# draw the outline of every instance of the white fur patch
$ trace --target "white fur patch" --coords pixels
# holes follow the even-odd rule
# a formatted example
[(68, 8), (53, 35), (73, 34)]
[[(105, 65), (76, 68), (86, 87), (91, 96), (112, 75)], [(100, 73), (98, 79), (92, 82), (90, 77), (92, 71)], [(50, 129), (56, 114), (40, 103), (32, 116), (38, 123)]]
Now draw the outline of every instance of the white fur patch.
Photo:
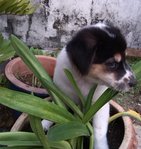
[(106, 27), (106, 24), (105, 24), (101, 22), (98, 23), (94, 25), (94, 26), (102, 29)]
[(50, 121), (46, 120), (42, 120), (41, 124), (42, 122), (42, 126), (44, 130), (45, 131), (46, 131), (50, 128), (53, 123)]
[(124, 82), (124, 79), (127, 79), (129, 81), (131, 76), (133, 75), (130, 71), (126, 70), (126, 74), (118, 81), (120, 82)]
[[(130, 78), (134, 77), (133, 73), (131, 71), (127, 70), (126, 69), (126, 73), (120, 80), (116, 81), (115, 85), (116, 84), (115, 86), (117, 86), (117, 90), (124, 92), (125, 92), (129, 91), (130, 87), (128, 83), (130, 82)], [(120, 84), (123, 84), (124, 86), (124, 88), (119, 88)], [(115, 87), (115, 89), (116, 89), (116, 88)]]
[(110, 33), (110, 32), (105, 28), (109, 26), (101, 22), (98, 23), (94, 25), (94, 26), (99, 28), (106, 32), (110, 37), (115, 38), (115, 34)]

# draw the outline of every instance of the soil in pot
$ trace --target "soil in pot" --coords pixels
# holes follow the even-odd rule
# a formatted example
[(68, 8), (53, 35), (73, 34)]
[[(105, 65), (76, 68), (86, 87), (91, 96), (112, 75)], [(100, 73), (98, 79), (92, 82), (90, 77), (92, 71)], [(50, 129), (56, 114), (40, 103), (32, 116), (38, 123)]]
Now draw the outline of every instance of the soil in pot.
[(0, 104), (0, 132), (9, 131), (12, 126), (16, 120), (16, 117), (14, 115), (13, 110), (5, 106)]
[[(124, 132), (125, 132), (123, 119), (121, 117), (115, 120), (109, 124), (108, 133), (107, 132), (108, 141), (110, 148), (111, 149), (119, 149), (120, 146), (123, 140), (124, 136)], [(114, 108), (111, 106), (110, 109), (110, 115), (113, 115), (117, 113), (118, 111)]]
[(30, 86), (36, 87), (39, 88), (43, 88), (40, 82), (37, 78), (38, 77), (36, 77), (31, 73), (27, 73), (23, 74), (17, 74), (16, 77), (17, 79), (26, 84)]
[[(122, 118), (121, 117), (117, 119), (109, 124), (108, 132), (107, 135), (108, 139), (109, 149), (119, 149), (120, 146), (123, 140), (124, 136), (124, 123)], [(110, 109), (110, 115), (113, 115), (117, 113), (118, 111), (114, 108), (111, 106)], [(86, 142), (84, 143), (84, 147), (87, 148), (88, 148), (88, 144), (87, 146), (88, 141), (86, 137)]]

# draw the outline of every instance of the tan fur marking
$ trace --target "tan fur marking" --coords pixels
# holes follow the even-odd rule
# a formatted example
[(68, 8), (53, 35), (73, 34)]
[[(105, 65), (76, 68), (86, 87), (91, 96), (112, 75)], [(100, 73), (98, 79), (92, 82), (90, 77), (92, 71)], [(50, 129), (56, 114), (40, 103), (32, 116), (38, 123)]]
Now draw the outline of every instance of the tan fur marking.
[(116, 62), (120, 62), (122, 59), (122, 57), (120, 53), (118, 53), (114, 55), (114, 58)]
[(89, 75), (94, 78), (97, 79), (99, 79), (105, 82), (109, 81), (110, 79), (110, 81), (114, 79), (114, 74), (110, 73), (110, 75), (107, 70), (105, 65), (103, 64), (93, 64), (91, 67), (90, 72), (89, 70)]
[(105, 71), (105, 66), (101, 64), (93, 64), (90, 70), (90, 73), (88, 74), (95, 76), (99, 76), (99, 75), (104, 73)]

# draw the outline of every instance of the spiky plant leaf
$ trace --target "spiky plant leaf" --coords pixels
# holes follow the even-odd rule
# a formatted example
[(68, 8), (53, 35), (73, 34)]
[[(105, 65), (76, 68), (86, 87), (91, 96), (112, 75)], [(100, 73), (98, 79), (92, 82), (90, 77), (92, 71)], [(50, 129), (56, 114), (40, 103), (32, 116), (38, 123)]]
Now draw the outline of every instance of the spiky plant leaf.
[(0, 14), (9, 14), (22, 15), (31, 14), (35, 11), (38, 6), (37, 5), (33, 5), (30, 0), (9, 0), (11, 1), (7, 0), (0, 0)]
[(50, 128), (47, 135), (49, 140), (54, 141), (59, 141), (66, 140), (74, 138), (81, 136), (89, 136), (89, 134), (90, 136), (89, 131), (86, 125), (78, 121), (74, 121), (65, 123), (61, 124), (58, 124)]
[(2, 34), (0, 34), (0, 63), (4, 61), (13, 57), (15, 53), (15, 51), (11, 45), (11, 44), (10, 40), (6, 39), (3, 38)]

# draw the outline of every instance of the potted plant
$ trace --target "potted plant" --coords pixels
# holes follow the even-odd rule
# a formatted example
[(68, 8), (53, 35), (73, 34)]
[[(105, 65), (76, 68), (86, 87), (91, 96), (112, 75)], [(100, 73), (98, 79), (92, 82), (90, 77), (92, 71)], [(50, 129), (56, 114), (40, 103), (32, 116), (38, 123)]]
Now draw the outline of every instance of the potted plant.
[[(136, 134), (135, 133), (131, 119), (128, 117), (121, 117), (115, 120), (110, 123), (109, 122), (108, 136), (108, 140), (110, 148), (114, 149), (121, 148), (135, 149), (137, 146)], [(24, 113), (22, 113), (15, 123), (11, 129), (11, 131), (31, 131), (30, 125), (29, 122), (28, 114)], [(122, 107), (115, 102), (114, 101), (110, 101), (111, 116), (117, 113), (123, 112), (124, 111)]]
[[(5, 74), (10, 83), (9, 84), (9, 88), (21, 91), (28, 93), (33, 93), (33, 94), (43, 98), (49, 96), (47, 92), (47, 90), (42, 87), (40, 82), (39, 81), (34, 75), (31, 71), (25, 64), (22, 60), (21, 58), (17, 57), (10, 61), (9, 62), (6, 66), (5, 69)], [(55, 64), (56, 64), (56, 59), (52, 57), (48, 56), (40, 55), (38, 55), (36, 56), (38, 60), (42, 65), (44, 69), (45, 69), (50, 76), (51, 77), (53, 77)]]
[[(5, 88), (0, 87), (0, 96), (1, 94), (0, 103), (1, 103), (7, 106), (23, 112), (28, 113), (31, 126), (33, 132), (14, 132), (0, 133), (0, 144), (5, 145), (16, 147), (40, 148), (44, 148), (49, 149), (49, 148), (66, 149), (84, 148), (83, 144), (83, 138), (87, 137), (87, 142), (88, 144), (86, 148), (93, 149), (93, 130), (92, 126), (90, 122), (93, 116), (100, 108), (117, 94), (117, 92), (110, 89), (106, 90), (104, 94), (93, 104), (91, 106), (91, 102), (86, 103), (89, 110), (84, 114), (77, 105), (64, 93), (55, 85), (50, 77), (42, 67), (42, 65), (38, 62), (36, 58), (29, 50), (27, 46), (14, 36), (12, 34), (11, 39), (12, 45), (18, 54), (23, 60), (31, 70), (34, 74), (40, 81), (42, 83), (43, 87), (47, 89), (50, 96), (54, 102), (49, 102), (42, 100), (38, 97), (24, 93), (19, 92), (10, 90)], [(49, 131), (47, 135), (45, 134), (41, 125), (41, 119), (47, 119), (51, 121), (55, 124)], [(79, 89), (75, 83), (75, 80), (69, 70), (65, 70), (67, 76), (70, 80), (74, 84), (78, 91), (78, 95), (80, 93)], [(141, 71), (139, 66), (141, 61), (134, 66), (134, 70), (137, 76), (138, 81), (140, 79), (140, 75), (139, 75)], [(94, 86), (90, 91), (86, 101), (91, 101), (95, 88)], [(137, 117), (137, 115), (133, 113), (129, 112), (121, 112), (120, 115), (132, 115)], [(68, 112), (68, 108), (72, 110), (74, 114), (69, 111)], [(64, 135), (60, 135), (61, 132)]]
[[(23, 15), (32, 14), (36, 10), (39, 5), (39, 2), (37, 5), (37, 2), (33, 3), (33, 1), (27, 0), (14, 0), (10, 2), (8, 1), (10, 0), (1, 0), (0, 3), (0, 14), (3, 15), (7, 15), (5, 14), (10, 15), (8, 14), (17, 15)], [(15, 55), (15, 51), (11, 45), (10, 41), (9, 39), (5, 39), (2, 34), (1, 32), (0, 35), (0, 73), (1, 75), (4, 71), (5, 66), (9, 60), (10, 59)]]
[(31, 14), (36, 10), (37, 6), (38, 5), (36, 5), (30, 2), (32, 1), (28, 0), (22, 0), (18, 1), (20, 0), (15, 0), (9, 3), (9, 0), (1, 0), (0, 3), (0, 14), (7, 14), (22, 15)]
[[(23, 15), (32, 14), (36, 9), (39, 5), (39, 3), (28, 0), (11, 0), (13, 1), (5, 0), (1, 0), (0, 3), (0, 14), (3, 15), (9, 14), (16, 15)], [(10, 59), (15, 55), (15, 51), (11, 45), (10, 40), (3, 37), (2, 33), (0, 33), (0, 84), (1, 86), (5, 86), (5, 81), (4, 70), (5, 66)], [(1, 131), (2, 131), (6, 128), (6, 130), (9, 129), (10, 125), (10, 124), (14, 123), (11, 121), (14, 121), (17, 116), (15, 114), (14, 110), (12, 110), (7, 107), (0, 105), (0, 112), (2, 112), (2, 114), (0, 118), (0, 122), (1, 124), (4, 123), (4, 119), (5, 121), (7, 117), (9, 120), (8, 124), (7, 125), (7, 129), (6, 127), (3, 127)], [(12, 117), (14, 118), (9, 118), (10, 115), (14, 116)], [(4, 108), (5, 112), (3, 110)], [(4, 83), (3, 81), (4, 79)], [(13, 120), (10, 120), (11, 119)]]
[[(0, 144), (7, 145), (9, 147), (2, 147), (5, 148), (57, 148), (68, 149), (74, 147), (78, 145), (82, 145), (81, 139), (73, 139), (70, 141), (52, 141), (47, 138), (42, 129), (40, 122), (40, 118), (45, 118), (53, 121), (58, 123), (62, 128), (61, 124), (69, 124), (70, 127), (74, 125), (73, 121), (76, 120), (76, 126), (80, 128), (79, 136), (83, 136), (88, 135), (90, 142), (89, 148), (93, 148), (93, 143), (91, 140), (93, 140), (93, 135), (91, 130), (92, 128), (90, 123), (85, 124), (80, 121), (84, 118), (90, 119), (90, 115), (84, 115), (74, 103), (63, 93), (55, 86), (50, 78), (43, 69), (37, 66), (41, 66), (37, 61), (31, 54), (27, 54), (28, 48), (26, 47), (17, 40), (12, 37), (12, 43), (17, 52), (24, 61), (39, 79), (45, 88), (49, 89), (49, 93), (54, 100), (55, 104), (42, 101), (41, 99), (32, 95), (27, 95), (27, 94), (9, 90), (5, 88), (0, 88), (1, 97), (0, 102), (5, 105), (20, 111), (29, 113), (30, 121), (34, 133), (21, 132), (5, 133), (0, 133)], [(11, 8), (11, 4), (8, 0), (4, 0), (0, 2), (1, 9), (0, 7), (0, 13), (6, 13), (5, 9), (9, 13), (15, 14), (32, 13), (34, 9), (31, 6), (28, 0), (18, 1), (15, 0)], [(94, 111), (89, 111), (93, 114), (106, 102), (113, 97), (114, 93), (109, 90), (104, 94), (107, 96), (104, 98), (104, 95), (99, 100), (102, 98), (106, 101), (99, 106), (99, 102), (92, 106), (99, 107)], [(75, 113), (76, 117), (70, 113), (65, 108), (63, 103), (69, 106)], [(136, 74), (140, 73), (140, 69), (136, 69)], [(67, 135), (70, 137), (70, 132), (67, 132)], [(3, 4), (6, 7), (3, 10)], [(24, 3), (22, 2), (25, 2), (25, 5), (20, 5)], [(71, 137), (72, 138), (76, 137), (76, 135)], [(74, 144), (78, 141), (77, 145)], [(36, 106), (39, 109), (35, 109)], [(42, 109), (43, 107), (47, 110)], [(65, 110), (66, 113), (64, 113), (64, 108)], [(139, 68), (136, 64), (137, 68)], [(22, 49), (22, 51), (19, 50)]]

